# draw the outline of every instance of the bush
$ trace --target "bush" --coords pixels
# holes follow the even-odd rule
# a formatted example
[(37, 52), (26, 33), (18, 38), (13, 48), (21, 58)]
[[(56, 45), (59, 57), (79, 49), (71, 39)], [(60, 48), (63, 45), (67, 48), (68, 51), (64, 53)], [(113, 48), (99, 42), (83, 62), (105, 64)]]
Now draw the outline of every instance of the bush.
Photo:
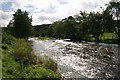
[(12, 55), (8, 53), (6, 55), (5, 53), (3, 50), (2, 59), (2, 77), (5, 78), (16, 78), (16, 75), (21, 73), (19, 73), (20, 71), (18, 70), (22, 70), (19, 68), (21, 67), (20, 64), (15, 61)]
[(23, 62), (25, 64), (31, 63), (30, 64), (37, 62), (36, 61), (36, 57), (32, 52), (32, 48), (30, 44), (23, 39), (19, 39), (15, 41), (13, 45), (13, 51), (14, 49), (13, 54), (13, 55), (16, 61)]
[(57, 64), (54, 60), (50, 59), (46, 61), (45, 66), (47, 69), (50, 69), (54, 71), (55, 73), (57, 70)]
[(45, 58), (39, 57), (37, 59), (37, 64), (41, 64), (47, 69), (51, 70), (55, 72), (57, 72), (57, 67), (58, 69), (57, 64), (57, 62), (47, 56), (42, 56)]
[(27, 70), (24, 71), (25, 75), (25, 78), (60, 78), (60, 76), (52, 71), (53, 70), (49, 70), (42, 67), (41, 66), (40, 64), (36, 65), (33, 65), (25, 69)]
[(23, 63), (19, 63), (14, 60), (10, 54), (4, 54), (3, 57), (5, 59), (2, 65), (3, 65), (2, 69), (3, 73), (2, 71), (3, 78), (60, 78), (60, 75), (55, 73), (51, 70), (44, 68), (41, 64), (33, 65), (29, 65), (24, 67), (24, 64)]
[(2, 43), (5, 44), (11, 45), (13, 41), (14, 42), (16, 40), (13, 36), (4, 31), (2, 31)]

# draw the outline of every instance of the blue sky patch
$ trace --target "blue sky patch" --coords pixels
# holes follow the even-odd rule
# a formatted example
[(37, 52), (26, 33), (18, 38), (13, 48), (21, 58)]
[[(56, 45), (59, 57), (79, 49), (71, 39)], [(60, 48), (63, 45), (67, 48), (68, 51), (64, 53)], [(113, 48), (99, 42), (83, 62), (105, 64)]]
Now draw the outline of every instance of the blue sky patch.
[(99, 6), (97, 3), (94, 7), (95, 7), (95, 8)]
[(23, 7), (29, 7), (33, 8), (35, 6), (29, 5)]
[(38, 8), (36, 8), (32, 5), (23, 6), (26, 8), (31, 8), (29, 10), (25, 10), (31, 14), (35, 12), (32, 12), (36, 9)]
[(2, 9), (1, 7), (2, 11), (7, 12), (13, 11), (13, 8), (10, 7), (12, 7), (12, 3), (14, 2), (3, 2), (2, 5)]
[(60, 4), (68, 4), (68, 2), (61, 0), (63, 1), (59, 0), (58, 0)]
[(1, 3), (6, 2), (16, 2), (16, 0), (0, 0)]

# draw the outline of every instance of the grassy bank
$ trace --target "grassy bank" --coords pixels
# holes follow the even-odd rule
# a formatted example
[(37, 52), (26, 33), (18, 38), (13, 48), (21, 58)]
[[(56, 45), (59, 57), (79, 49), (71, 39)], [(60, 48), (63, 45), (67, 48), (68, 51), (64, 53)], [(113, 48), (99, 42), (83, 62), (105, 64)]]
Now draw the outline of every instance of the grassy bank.
[(12, 36), (12, 35), (5, 33), (7, 32), (2, 32), (2, 78), (60, 78), (60, 75), (57, 70), (57, 64), (54, 60), (50, 59), (49, 59), (46, 61), (42, 61), (41, 58), (36, 57), (33, 53), (32, 48), (29, 42), (30, 41), (28, 41), (24, 39), (17, 39)]
[[(116, 38), (114, 33), (104, 33), (103, 35), (99, 36), (99, 43), (107, 43), (114, 44), (118, 44), (117, 38)], [(85, 41), (96, 42), (95, 39), (96, 38), (91, 37), (93, 38), (91, 38)]]
[(43, 37), (39, 36), (38, 39), (45, 40), (49, 40), (54, 38), (51, 37)]

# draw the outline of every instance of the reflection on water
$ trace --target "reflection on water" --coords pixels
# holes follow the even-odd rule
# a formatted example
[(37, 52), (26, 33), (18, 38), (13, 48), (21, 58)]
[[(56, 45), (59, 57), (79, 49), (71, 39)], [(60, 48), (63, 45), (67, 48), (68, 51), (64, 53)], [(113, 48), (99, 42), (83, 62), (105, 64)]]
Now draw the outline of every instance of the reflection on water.
[(37, 56), (41, 56), (46, 55), (57, 61), (58, 65), (58, 66), (61, 70), (62, 74), (62, 77), (67, 78), (112, 78), (117, 77), (118, 73), (118, 50), (118, 45), (114, 44), (109, 44), (99, 43), (101, 44), (92, 43), (88, 42), (88, 43), (85, 42), (81, 43), (77, 42), (73, 42), (61, 40), (38, 40), (35, 38), (30, 38), (29, 40), (33, 41), (32, 45), (33, 45), (34, 52)]

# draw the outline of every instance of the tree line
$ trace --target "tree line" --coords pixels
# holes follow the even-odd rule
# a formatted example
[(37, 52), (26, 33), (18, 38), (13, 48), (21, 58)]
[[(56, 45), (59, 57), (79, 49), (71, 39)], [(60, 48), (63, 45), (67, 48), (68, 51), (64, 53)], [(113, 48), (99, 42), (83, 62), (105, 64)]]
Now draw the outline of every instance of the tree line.
[[(120, 14), (119, 12), (119, 16), (118, 13), (114, 13), (114, 15), (116, 15), (117, 20), (113, 19), (113, 14), (111, 13), (113, 8), (119, 8), (117, 9), (120, 11), (120, 3), (110, 2), (111, 3), (107, 4), (107, 8), (101, 12), (92, 12), (88, 13), (85, 11), (80, 11), (80, 13), (73, 16), (68, 16), (70, 17), (60, 20), (62, 21), (57, 21), (50, 25), (50, 27), (48, 29), (48, 36), (52, 37), (61, 38), (68, 38), (72, 40), (80, 40), (78, 41), (85, 40), (92, 40), (90, 39), (94, 38), (94, 41), (99, 42), (101, 37), (105, 33), (112, 33), (114, 34), (116, 39), (118, 40), (116, 41), (120, 41), (120, 24), (119, 26), (120, 20)], [(117, 4), (117, 7), (116, 6)]]
[(93, 41), (97, 42), (99, 42), (101, 41), (101, 37), (105, 34), (103, 33), (113, 33), (115, 35), (115, 39), (119, 42), (120, 42), (120, 24), (119, 26), (120, 20), (120, 2), (109, 2), (109, 4), (107, 4), (107, 6), (105, 10), (101, 8), (102, 12), (93, 12), (81, 11), (77, 14), (73, 16), (70, 16), (66, 18), (59, 21), (54, 22), (51, 24), (46, 24), (34, 26), (32, 26), (31, 21), (32, 23), (32, 18), (27, 16), (30, 15), (25, 11), (20, 10), (22, 9), (18, 9), (13, 16), (13, 20), (11, 20), (7, 28), (9, 33), (10, 32), (14, 36), (18, 38), (27, 38), (31, 36), (46, 36), (58, 38), (68, 38), (72, 40), (84, 41), (83, 40), (91, 41), (93, 40), (91, 39), (95, 39)]

